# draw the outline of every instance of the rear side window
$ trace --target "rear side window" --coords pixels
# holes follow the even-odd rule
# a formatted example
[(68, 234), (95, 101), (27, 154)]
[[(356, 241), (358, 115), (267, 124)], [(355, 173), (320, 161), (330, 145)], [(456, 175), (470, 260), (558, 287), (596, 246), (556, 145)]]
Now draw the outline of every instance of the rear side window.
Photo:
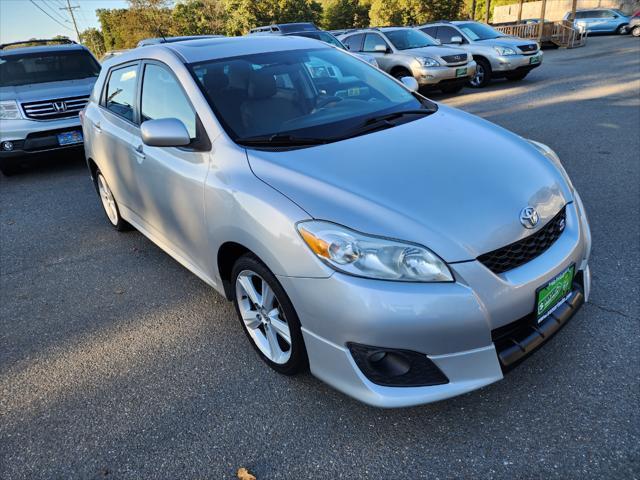
[(357, 34), (350, 36), (343, 40), (344, 45), (351, 51), (360, 51), (361, 49), (364, 34)]
[(136, 64), (112, 70), (111, 74), (108, 81), (105, 96), (105, 107), (117, 115), (122, 117), (132, 122), (134, 121), (134, 109), (135, 95), (137, 83), (137, 73), (138, 67)]
[(141, 121), (169, 118), (176, 118), (184, 124), (192, 140), (196, 139), (196, 115), (188, 99), (174, 75), (164, 67), (153, 64), (146, 64), (144, 71), (141, 99)]

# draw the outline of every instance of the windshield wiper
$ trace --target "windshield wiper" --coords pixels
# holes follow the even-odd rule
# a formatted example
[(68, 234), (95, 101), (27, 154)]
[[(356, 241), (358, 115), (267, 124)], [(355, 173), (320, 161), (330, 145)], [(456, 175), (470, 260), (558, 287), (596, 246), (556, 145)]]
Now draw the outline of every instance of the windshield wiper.
[(300, 137), (288, 134), (272, 134), (274, 135), (257, 136), (237, 139), (236, 142), (241, 145), (252, 146), (301, 146), (327, 144), (330, 140), (321, 138), (309, 137)]
[(416, 109), (399, 111), (377, 116), (371, 117), (364, 122), (363, 126), (367, 126), (382, 122), (393, 120), (404, 116), (413, 115), (430, 115), (436, 111), (433, 109)]

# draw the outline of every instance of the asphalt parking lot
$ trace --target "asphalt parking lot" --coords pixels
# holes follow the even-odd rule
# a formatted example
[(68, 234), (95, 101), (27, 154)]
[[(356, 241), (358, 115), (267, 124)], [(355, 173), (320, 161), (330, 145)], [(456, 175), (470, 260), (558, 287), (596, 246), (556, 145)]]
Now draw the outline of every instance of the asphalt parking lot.
[(558, 152), (587, 208), (593, 233), (592, 270), (594, 276), (592, 298), (556, 338), (497, 384), (454, 399), (409, 409), (383, 410), (365, 406), (327, 387), (309, 374), (292, 378), (280, 376), (260, 362), (241, 330), (230, 304), (137, 232), (119, 233), (109, 227), (80, 158), (47, 158), (0, 182), (0, 479), (130, 478), (135, 479), (232, 479), (239, 467), (248, 467), (259, 479), (408, 478), (640, 478), (640, 328), (640, 42), (632, 37), (593, 37), (583, 49), (546, 51), (544, 64), (521, 83), (497, 81), (486, 90), (433, 98), (476, 114), (523, 135), (548, 144)]

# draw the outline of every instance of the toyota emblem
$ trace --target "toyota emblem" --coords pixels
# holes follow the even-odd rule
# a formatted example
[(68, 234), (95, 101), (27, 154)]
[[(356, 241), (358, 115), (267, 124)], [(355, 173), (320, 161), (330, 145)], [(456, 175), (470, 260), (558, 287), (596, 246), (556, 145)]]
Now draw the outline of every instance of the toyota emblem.
[(521, 210), (520, 215), (520, 221), (523, 226), (528, 229), (533, 229), (537, 224), (539, 220), (539, 216), (535, 208), (531, 207), (526, 207)]

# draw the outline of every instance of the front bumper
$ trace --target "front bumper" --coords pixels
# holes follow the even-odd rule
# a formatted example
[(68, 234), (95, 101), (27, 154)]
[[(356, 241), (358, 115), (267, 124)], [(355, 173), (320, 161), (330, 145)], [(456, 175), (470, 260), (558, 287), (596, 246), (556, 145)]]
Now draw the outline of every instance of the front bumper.
[[(508, 366), (499, 356), (502, 346), (496, 347), (495, 332), (534, 312), (535, 291), (574, 263), (580, 279), (575, 288), (587, 299), (590, 291), (590, 275), (588, 264), (590, 233), (586, 218), (575, 202), (567, 206), (566, 228), (558, 240), (543, 254), (524, 265), (499, 275), (494, 274), (478, 261), (472, 261), (450, 264), (457, 282), (431, 284), (388, 282), (353, 277), (337, 273), (326, 279), (279, 277), (299, 314), (312, 373), (337, 389), (363, 402), (380, 407), (400, 407), (432, 402), (474, 390), (501, 379)], [(429, 386), (387, 386), (372, 382), (358, 367), (348, 347), (351, 342), (384, 348), (408, 350), (425, 355), (448, 378), (448, 383)], [(536, 340), (535, 345), (527, 343), (528, 353), (541, 345), (542, 341)]]
[[(441, 83), (451, 83), (451, 81), (456, 81), (465, 82), (475, 75), (476, 67), (476, 61), (471, 61), (464, 65), (456, 66), (424, 67), (415, 68), (412, 73), (420, 86), (436, 86)], [(459, 69), (466, 69), (464, 76), (458, 76), (457, 73)]]
[(75, 117), (48, 121), (38, 121), (22, 119), (20, 120), (8, 120), (0, 121), (0, 146), (5, 142), (10, 142), (14, 145), (12, 151), (6, 151), (0, 147), (0, 159), (13, 158), (36, 154), (40, 154), (44, 152), (82, 147), (82, 144), (77, 144), (62, 146), (58, 145), (57, 134), (75, 130), (82, 130), (79, 117)]
[[(542, 64), (543, 58), (543, 53), (540, 49), (538, 52), (532, 55), (520, 55), (498, 56), (489, 58), (493, 74), (494, 73), (507, 73), (519, 70), (530, 70), (538, 67)], [(537, 58), (540, 60), (535, 63), (531, 63), (531, 58)]]

